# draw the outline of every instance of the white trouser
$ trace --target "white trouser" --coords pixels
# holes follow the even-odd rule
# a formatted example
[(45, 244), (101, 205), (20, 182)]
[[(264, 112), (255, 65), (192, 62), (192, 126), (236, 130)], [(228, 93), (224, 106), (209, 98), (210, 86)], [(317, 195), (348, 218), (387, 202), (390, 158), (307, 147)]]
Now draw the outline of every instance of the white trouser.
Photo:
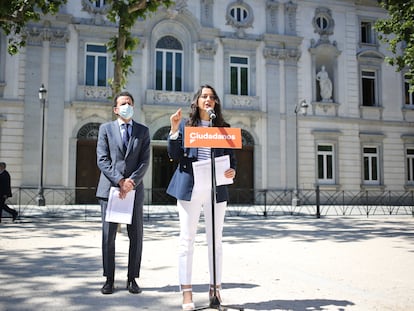
[[(204, 212), (208, 249), (210, 280), (210, 284), (214, 284), (213, 271), (213, 252), (211, 196), (210, 191), (203, 191), (207, 193), (193, 193), (191, 201), (178, 200), (177, 205), (179, 213), (180, 223), (179, 252), (179, 277), (180, 285), (191, 285), (192, 277), (192, 269), (194, 249), (194, 243), (201, 211), (202, 207)], [(222, 239), (223, 227), (227, 202), (215, 203), (215, 233), (215, 247), (216, 269), (216, 285), (221, 285), (222, 267)]]

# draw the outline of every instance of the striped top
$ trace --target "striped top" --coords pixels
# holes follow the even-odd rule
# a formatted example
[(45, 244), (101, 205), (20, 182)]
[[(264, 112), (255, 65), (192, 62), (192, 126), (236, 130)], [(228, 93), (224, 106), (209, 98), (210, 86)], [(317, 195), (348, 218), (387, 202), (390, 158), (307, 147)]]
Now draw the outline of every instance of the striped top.
[[(200, 147), (199, 149), (198, 147), (197, 160), (203, 160), (211, 158), (211, 148), (207, 147)], [(201, 120), (201, 127), (209, 127), (210, 122), (208, 121)]]

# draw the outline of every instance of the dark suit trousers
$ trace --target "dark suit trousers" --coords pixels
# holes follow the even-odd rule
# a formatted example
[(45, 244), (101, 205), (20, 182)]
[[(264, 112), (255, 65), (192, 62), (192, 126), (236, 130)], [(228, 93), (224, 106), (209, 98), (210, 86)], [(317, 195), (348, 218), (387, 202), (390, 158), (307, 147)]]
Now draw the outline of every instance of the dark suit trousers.
[(0, 222), (2, 218), (2, 211), (4, 210), (11, 214), (12, 215), (17, 215), (17, 211), (11, 208), (5, 203), (6, 199), (7, 198), (0, 197)]
[[(137, 202), (137, 198), (136, 196), (131, 225), (127, 225), (127, 229), (129, 241), (128, 276), (127, 274), (128, 279), (138, 278), (140, 273), (141, 260), (142, 256), (143, 228), (143, 202)], [(108, 201), (100, 198), (99, 202), (101, 206), (102, 218), (102, 247), (103, 269), (103, 275), (110, 278), (114, 278), (115, 274), (115, 242), (118, 225), (117, 223), (107, 222), (104, 220)]]

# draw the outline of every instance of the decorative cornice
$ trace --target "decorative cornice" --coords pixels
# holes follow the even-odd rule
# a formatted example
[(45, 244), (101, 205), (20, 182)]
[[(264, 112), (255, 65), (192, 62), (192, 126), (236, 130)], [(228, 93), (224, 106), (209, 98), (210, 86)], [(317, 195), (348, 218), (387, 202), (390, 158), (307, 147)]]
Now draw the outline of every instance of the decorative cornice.
[(41, 45), (43, 41), (50, 41), (51, 45), (56, 46), (64, 46), (69, 40), (69, 30), (61, 28), (45, 27), (30, 26), (25, 29), (24, 34), (28, 45)]
[(293, 1), (289, 1), (289, 2), (285, 4), (285, 10), (288, 14), (295, 13), (296, 13), (298, 5), (297, 4), (292, 2)]
[(209, 57), (213, 57), (216, 53), (217, 49), (217, 44), (211, 41), (199, 41), (198, 43), (197, 41), (197, 46), (196, 48), (198, 53), (201, 55)]
[(272, 60), (286, 60), (295, 61), (299, 60), (301, 54), (299, 49), (287, 49), (270, 47), (266, 47), (263, 51), (263, 55), (265, 59)]
[(406, 143), (414, 143), (414, 135), (410, 134), (401, 134), (401, 136), (400, 136), (402, 140)]
[(279, 2), (276, 0), (268, 0), (266, 3), (266, 8), (269, 10), (277, 10), (279, 6)]
[(269, 48), (264, 48), (263, 53), (264, 58), (267, 59), (279, 59), (284, 58), (285, 50), (283, 49), (275, 48), (271, 48), (267, 47)]
[(175, 3), (175, 5), (167, 10), (167, 13), (170, 18), (175, 18), (178, 14), (182, 14), (187, 9), (188, 3), (187, 5), (187, 0), (177, 0), (173, 3)]
[(176, 0), (175, 3), (175, 9), (179, 11), (182, 11), (188, 7), (188, 3), (187, 5), (188, 0)]

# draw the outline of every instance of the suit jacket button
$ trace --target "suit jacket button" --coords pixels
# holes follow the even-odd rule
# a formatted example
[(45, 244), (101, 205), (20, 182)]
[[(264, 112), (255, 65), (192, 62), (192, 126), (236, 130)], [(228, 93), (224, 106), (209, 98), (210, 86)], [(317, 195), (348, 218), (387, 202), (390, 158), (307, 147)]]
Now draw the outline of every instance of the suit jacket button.
[(183, 154), (185, 158), (186, 157), (189, 155), (186, 153)]
[(186, 168), (188, 166), (184, 165), (183, 164), (183, 168)]

